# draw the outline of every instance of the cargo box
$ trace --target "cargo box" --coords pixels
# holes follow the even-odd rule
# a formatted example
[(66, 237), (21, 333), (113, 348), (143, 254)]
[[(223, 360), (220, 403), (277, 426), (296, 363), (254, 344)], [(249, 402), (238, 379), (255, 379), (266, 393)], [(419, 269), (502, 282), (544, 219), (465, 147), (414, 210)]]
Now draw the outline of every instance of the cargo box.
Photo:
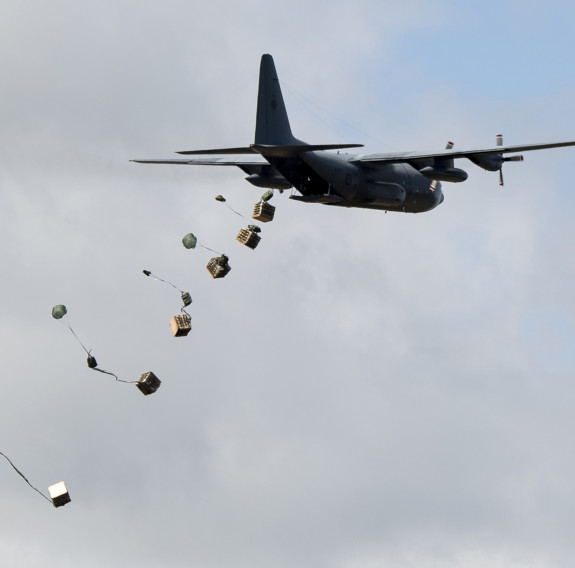
[(261, 202), (256, 203), (253, 211), (252, 218), (256, 219), (262, 222), (268, 222), (273, 220), (275, 212), (275, 207), (264, 201), (259, 201)]
[(160, 386), (161, 382), (157, 376), (152, 372), (148, 372), (141, 375), (140, 379), (135, 384), (144, 395), (148, 395), (156, 392)]
[(54, 507), (60, 507), (72, 501), (67, 490), (65, 483), (62, 481), (48, 487), (48, 490)]
[(213, 278), (223, 278), (228, 274), (231, 269), (227, 261), (227, 257), (223, 256), (215, 257), (211, 259), (206, 267), (208, 271), (209, 271)]
[(248, 247), (252, 249), (252, 250), (256, 248), (262, 238), (255, 232), (251, 230), (246, 228), (241, 228), (237, 236), (236, 240)]
[(186, 336), (191, 330), (191, 318), (188, 314), (174, 315), (170, 321), (170, 328), (173, 336), (175, 337)]

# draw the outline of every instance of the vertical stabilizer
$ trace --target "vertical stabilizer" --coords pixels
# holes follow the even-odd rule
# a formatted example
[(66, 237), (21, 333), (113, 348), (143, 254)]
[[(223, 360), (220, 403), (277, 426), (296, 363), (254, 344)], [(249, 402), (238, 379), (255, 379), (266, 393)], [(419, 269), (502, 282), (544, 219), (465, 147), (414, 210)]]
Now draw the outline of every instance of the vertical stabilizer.
[(265, 53), (261, 59), (257, 108), (255, 138), (255, 144), (270, 145), (293, 145), (301, 142), (293, 137), (273, 59), (271, 55)]

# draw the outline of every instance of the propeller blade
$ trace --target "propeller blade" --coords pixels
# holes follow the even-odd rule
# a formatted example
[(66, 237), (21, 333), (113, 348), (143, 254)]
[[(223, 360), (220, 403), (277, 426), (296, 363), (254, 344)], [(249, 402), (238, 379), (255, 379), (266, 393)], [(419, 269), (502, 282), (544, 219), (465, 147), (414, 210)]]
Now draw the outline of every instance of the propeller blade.
[[(523, 161), (524, 158), (523, 155), (518, 155), (507, 157), (503, 157), (500, 153), (499, 156), (502, 162), (514, 162)], [(502, 134), (496, 134), (496, 146), (503, 146), (503, 138)], [(502, 165), (499, 171), (499, 185), (504, 186), (503, 176), (502, 169)]]

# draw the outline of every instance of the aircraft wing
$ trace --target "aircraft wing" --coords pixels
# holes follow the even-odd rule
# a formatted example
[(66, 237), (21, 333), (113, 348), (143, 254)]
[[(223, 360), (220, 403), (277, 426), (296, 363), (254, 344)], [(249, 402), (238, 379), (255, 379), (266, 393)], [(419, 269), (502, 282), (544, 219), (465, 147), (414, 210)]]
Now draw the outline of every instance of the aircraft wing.
[(550, 143), (504, 146), (498, 146), (490, 148), (463, 150), (446, 149), (435, 152), (402, 152), (374, 154), (359, 156), (351, 162), (370, 165), (375, 167), (392, 163), (405, 162), (423, 162), (438, 158), (462, 158), (485, 157), (485, 156), (502, 154), (571, 146), (575, 146), (575, 141), (567, 141)]

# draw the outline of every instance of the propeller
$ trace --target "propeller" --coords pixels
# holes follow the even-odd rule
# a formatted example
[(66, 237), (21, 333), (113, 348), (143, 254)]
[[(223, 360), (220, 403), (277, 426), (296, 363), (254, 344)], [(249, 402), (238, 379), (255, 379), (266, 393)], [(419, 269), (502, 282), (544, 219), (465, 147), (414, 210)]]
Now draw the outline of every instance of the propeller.
[[(438, 181), (439, 180), (432, 180), (432, 182), (430, 185), (430, 189), (431, 191), (435, 191)], [(445, 147), (445, 149), (452, 149), (454, 145), (454, 143), (450, 141), (448, 141)]]
[[(504, 187), (504, 183), (502, 171), (502, 167), (504, 162), (512, 162), (523, 161), (524, 159), (523, 155), (515, 155), (517, 156), (505, 157), (501, 157), (501, 166), (499, 169), (499, 185)], [(502, 134), (496, 134), (496, 146), (503, 146), (503, 138)]]

